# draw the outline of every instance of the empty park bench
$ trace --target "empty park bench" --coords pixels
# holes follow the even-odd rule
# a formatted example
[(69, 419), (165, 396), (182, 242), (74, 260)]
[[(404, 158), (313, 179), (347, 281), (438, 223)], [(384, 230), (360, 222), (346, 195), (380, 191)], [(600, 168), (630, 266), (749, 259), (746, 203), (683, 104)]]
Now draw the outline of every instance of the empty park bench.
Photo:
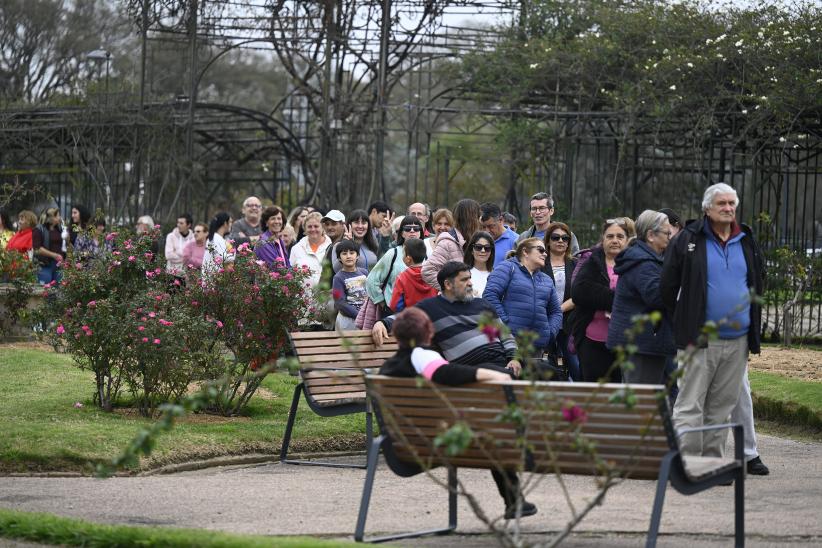
[(312, 332), (290, 332), (289, 339), (299, 365), (300, 382), (295, 388), (280, 453), (281, 463), (364, 468), (364, 465), (289, 459), (288, 452), (299, 404), (301, 394), (305, 395), (305, 401), (313, 412), (324, 417), (330, 417), (356, 413), (366, 413), (366, 435), (368, 448), (372, 437), (372, 414), (367, 405), (364, 378), (364, 370), (371, 368), (377, 371), (384, 361), (396, 352), (397, 346), (395, 339), (390, 338), (379, 348), (374, 347), (371, 337), (371, 332), (366, 330), (353, 330), (340, 333), (324, 331)]
[[(452, 532), (457, 527), (457, 469), (461, 467), (485, 469), (509, 469), (549, 474), (557, 472), (586, 475), (602, 475), (594, 456), (576, 449), (576, 426), (563, 419), (561, 408), (573, 401), (587, 412), (587, 419), (579, 428), (584, 439), (595, 444), (597, 456), (617, 477), (658, 480), (646, 546), (655, 547), (668, 480), (682, 494), (691, 495), (717, 485), (735, 482), (735, 540), (737, 546), (744, 546), (744, 482), (745, 472), (741, 425), (719, 425), (688, 430), (701, 431), (716, 428), (732, 428), (735, 442), (734, 456), (726, 458), (684, 456), (679, 453), (678, 437), (672, 425), (669, 406), (662, 385), (634, 385), (626, 392), (625, 385), (613, 384), (514, 381), (472, 384), (456, 387), (434, 385), (419, 378), (402, 378), (368, 375), (366, 380), (368, 393), (378, 420), (380, 435), (372, 441), (368, 451), (366, 476), (354, 539), (362, 542), (380, 449), (389, 468), (399, 476), (410, 477), (440, 465), (448, 468), (448, 527), (367, 539), (373, 542)], [(460, 420), (474, 433), (467, 447), (455, 456), (446, 456), (444, 447), (435, 445), (434, 439)], [(624, 403), (630, 394), (636, 397), (632, 405)], [(511, 413), (513, 402), (520, 413)]]

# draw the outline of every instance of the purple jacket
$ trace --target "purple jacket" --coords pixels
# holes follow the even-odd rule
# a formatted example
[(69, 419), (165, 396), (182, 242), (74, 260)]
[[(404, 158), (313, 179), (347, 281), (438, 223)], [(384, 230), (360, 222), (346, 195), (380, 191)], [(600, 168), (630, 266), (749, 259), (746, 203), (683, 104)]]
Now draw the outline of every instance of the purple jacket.
[(285, 245), (280, 238), (275, 239), (269, 231), (265, 231), (261, 236), (258, 244), (255, 249), (255, 253), (258, 258), (266, 263), (271, 267), (290, 267), (289, 256)]

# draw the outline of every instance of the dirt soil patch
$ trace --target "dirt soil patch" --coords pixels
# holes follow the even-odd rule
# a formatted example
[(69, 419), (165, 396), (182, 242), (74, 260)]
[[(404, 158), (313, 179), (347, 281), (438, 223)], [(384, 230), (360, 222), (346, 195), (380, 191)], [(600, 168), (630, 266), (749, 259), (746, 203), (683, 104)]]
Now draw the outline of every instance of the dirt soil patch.
[(751, 369), (771, 373), (775, 373), (791, 378), (815, 381), (822, 381), (822, 351), (811, 349), (797, 348), (763, 347), (760, 355), (751, 355), (749, 363)]

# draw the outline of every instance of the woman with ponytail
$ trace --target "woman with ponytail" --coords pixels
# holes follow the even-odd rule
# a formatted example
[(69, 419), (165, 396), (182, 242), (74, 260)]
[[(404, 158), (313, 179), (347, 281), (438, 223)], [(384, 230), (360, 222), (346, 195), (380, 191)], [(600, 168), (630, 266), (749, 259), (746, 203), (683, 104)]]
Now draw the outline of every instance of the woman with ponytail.
[(224, 263), (234, 262), (234, 254), (224, 236), (229, 233), (231, 229), (232, 220), (228, 212), (219, 212), (213, 217), (209, 223), (209, 230), (204, 253), (203, 258), (202, 270), (204, 274), (212, 273), (218, 271)]

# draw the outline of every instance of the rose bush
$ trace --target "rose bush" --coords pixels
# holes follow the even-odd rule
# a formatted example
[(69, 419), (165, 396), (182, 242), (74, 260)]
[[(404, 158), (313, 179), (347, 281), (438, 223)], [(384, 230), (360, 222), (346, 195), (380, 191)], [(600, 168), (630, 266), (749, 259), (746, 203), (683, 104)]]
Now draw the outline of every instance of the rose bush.
[(0, 247), (0, 282), (3, 286), (0, 292), (0, 336), (4, 337), (15, 333), (15, 329), (20, 325), (31, 291), (36, 289), (36, 266), (29, 258), (15, 251), (6, 251)]
[(213, 406), (216, 411), (226, 414), (236, 414), (246, 405), (265, 377), (254, 374), (263, 364), (280, 356), (287, 345), (287, 333), (311, 318), (310, 295), (307, 290), (308, 270), (300, 267), (285, 268), (284, 266), (271, 269), (263, 262), (258, 260), (251, 247), (244, 243), (237, 248), (234, 262), (220, 267), (217, 272), (203, 277), (198, 270), (189, 270), (188, 281), (185, 291), (186, 303), (192, 315), (197, 314), (215, 326), (218, 338), (233, 355), (233, 359), (227, 361), (217, 400)]
[(194, 382), (208, 381), (219, 388), (211, 409), (228, 415), (241, 412), (265, 377), (252, 374), (264, 363), (279, 356), (286, 346), (287, 332), (309, 315), (305, 287), (308, 274), (304, 270), (279, 268), (272, 270), (257, 260), (252, 249), (240, 245), (234, 262), (203, 278), (198, 270), (189, 270), (185, 282), (167, 274), (150, 249), (158, 233), (136, 236), (123, 232), (111, 232), (101, 244), (106, 251), (95, 259), (79, 262), (70, 257), (65, 262), (62, 282), (45, 287), (49, 297), (39, 316), (52, 325), (48, 337), (72, 355), (79, 367), (93, 371), (96, 379), (95, 402), (104, 409), (111, 411), (123, 389), (127, 388), (141, 413), (149, 416), (162, 403), (176, 400)]

